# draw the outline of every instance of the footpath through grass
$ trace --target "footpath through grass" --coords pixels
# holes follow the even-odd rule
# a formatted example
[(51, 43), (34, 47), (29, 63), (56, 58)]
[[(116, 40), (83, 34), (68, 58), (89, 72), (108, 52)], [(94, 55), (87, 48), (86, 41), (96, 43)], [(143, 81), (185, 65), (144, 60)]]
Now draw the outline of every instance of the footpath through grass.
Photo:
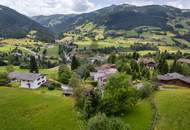
[(155, 130), (189, 130), (190, 128), (190, 113), (189, 115), (190, 109), (190, 89), (178, 89), (174, 90), (170, 90), (162, 91), (157, 92), (155, 96), (156, 100), (156, 104), (158, 109), (158, 113), (159, 115), (157, 123)]
[(34, 90), (29, 90), (14, 88), (10, 88), (0, 87), (0, 129), (5, 130), (79, 130), (80, 126), (80, 125), (77, 119), (77, 114), (75, 110), (74, 112), (74, 102), (72, 98), (66, 98), (62, 96), (55, 96), (48, 94), (43, 94)]

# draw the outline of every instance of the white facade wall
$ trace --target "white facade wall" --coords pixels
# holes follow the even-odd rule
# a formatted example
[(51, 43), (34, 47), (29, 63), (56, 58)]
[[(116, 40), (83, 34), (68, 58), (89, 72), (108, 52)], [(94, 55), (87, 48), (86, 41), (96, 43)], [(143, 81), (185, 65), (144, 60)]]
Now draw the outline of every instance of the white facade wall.
[(93, 72), (90, 74), (94, 81), (98, 82), (98, 86), (102, 87), (103, 86), (105, 85), (105, 82), (109, 75), (110, 76), (112, 74), (117, 73), (117, 69), (113, 68), (109, 68), (111, 69), (100, 70), (97, 72)]
[(42, 84), (44, 84), (47, 80), (45, 76), (44, 77), (42, 76), (37, 79), (33, 81), (25, 81), (21, 80), (20, 83), (21, 81), (21, 88), (35, 89), (39, 88)]

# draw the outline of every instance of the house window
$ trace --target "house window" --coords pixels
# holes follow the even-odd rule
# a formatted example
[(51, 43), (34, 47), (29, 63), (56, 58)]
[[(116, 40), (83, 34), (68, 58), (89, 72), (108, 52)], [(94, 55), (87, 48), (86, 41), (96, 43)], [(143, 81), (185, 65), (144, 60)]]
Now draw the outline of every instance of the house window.
[(30, 87), (31, 89), (31, 84), (30, 83), (27, 84), (29, 89)]
[(46, 81), (44, 80), (41, 82), (44, 83)]
[(39, 82), (38, 85), (41, 85), (41, 82)]
[(39, 81), (41, 79), (39, 78), (36, 80)]

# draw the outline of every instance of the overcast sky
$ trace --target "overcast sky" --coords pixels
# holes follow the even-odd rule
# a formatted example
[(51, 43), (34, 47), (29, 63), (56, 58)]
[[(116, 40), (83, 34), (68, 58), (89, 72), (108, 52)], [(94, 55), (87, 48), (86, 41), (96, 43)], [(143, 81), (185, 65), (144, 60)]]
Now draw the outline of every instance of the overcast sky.
[(0, 4), (3, 5), (10, 7), (18, 11), (19, 12), (29, 16), (41, 15), (60, 14), (78, 13), (87, 12), (100, 8), (114, 4), (119, 4), (126, 3), (136, 5), (149, 5), (153, 4), (168, 5), (174, 6), (180, 8), (190, 9), (190, 0), (0, 0)]

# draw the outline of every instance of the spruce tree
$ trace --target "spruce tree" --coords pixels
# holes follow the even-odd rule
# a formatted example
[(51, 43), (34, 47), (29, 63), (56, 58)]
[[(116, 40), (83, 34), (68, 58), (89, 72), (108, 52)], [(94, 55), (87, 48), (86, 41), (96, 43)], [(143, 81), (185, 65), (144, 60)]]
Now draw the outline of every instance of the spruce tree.
[(110, 63), (114, 64), (115, 63), (117, 58), (115, 53), (113, 53), (109, 56), (108, 61), (108, 63)]
[(165, 58), (161, 58), (159, 61), (158, 70), (160, 74), (165, 74), (169, 72), (169, 67), (168, 63)]
[(75, 57), (77, 56), (73, 56), (72, 58), (71, 69), (73, 70), (77, 69), (80, 65), (80, 64), (77, 58)]
[(177, 67), (177, 59), (175, 58), (170, 70), (170, 72), (178, 72)]
[(165, 74), (169, 72), (169, 66), (166, 60), (164, 60), (162, 65), (161, 74)]
[(30, 59), (30, 72), (33, 73), (38, 73), (39, 72), (37, 63), (35, 57), (36, 56), (31, 56)]

